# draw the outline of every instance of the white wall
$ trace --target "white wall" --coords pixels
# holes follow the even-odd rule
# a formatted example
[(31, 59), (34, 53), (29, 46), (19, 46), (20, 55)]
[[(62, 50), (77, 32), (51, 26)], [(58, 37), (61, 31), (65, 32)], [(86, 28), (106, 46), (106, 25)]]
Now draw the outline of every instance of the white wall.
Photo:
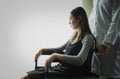
[(38, 50), (43, 47), (56, 47), (61, 45), (65, 43), (68, 39), (70, 35), (72, 30), (70, 26), (69, 25), (69, 14), (72, 9), (78, 6), (82, 5), (82, 0), (0, 0), (0, 79), (20, 79), (21, 76), (27, 71), (33, 70), (34, 68), (34, 61), (33, 61), (35, 53), (37, 53)]

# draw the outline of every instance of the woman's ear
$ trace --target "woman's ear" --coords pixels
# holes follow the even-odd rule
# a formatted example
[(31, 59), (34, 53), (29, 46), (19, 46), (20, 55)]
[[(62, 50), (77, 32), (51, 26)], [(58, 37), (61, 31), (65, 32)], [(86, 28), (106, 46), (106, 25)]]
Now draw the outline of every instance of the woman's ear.
[(80, 15), (78, 18), (78, 22), (81, 22), (82, 19)]

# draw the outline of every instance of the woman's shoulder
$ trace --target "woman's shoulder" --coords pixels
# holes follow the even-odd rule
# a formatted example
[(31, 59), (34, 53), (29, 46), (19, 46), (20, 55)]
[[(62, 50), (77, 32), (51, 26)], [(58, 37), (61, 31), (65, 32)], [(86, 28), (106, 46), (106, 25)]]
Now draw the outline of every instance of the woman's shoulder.
[(94, 36), (90, 33), (86, 33), (83, 38), (82, 41), (94, 41)]

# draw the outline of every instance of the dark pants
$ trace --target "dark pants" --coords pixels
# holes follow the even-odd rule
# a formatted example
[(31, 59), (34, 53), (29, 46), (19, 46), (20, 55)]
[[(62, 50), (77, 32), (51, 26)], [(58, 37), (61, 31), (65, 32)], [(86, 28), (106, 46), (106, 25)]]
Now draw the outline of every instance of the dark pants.
[(88, 77), (93, 76), (91, 77), (95, 76), (93, 77), (98, 77), (96, 74), (92, 73), (83, 72), (71, 71), (66, 71), (54, 70), (54, 68), (52, 68), (47, 72), (46, 73), (43, 67), (40, 67), (42, 68), (38, 68), (37, 70), (30, 71), (26, 73), (28, 73), (28, 77), (31, 79), (48, 79), (53, 77), (63, 79), (64, 78), (68, 79), (67, 78), (71, 79), (75, 79), (76, 76), (76, 79), (82, 79), (84, 77)]

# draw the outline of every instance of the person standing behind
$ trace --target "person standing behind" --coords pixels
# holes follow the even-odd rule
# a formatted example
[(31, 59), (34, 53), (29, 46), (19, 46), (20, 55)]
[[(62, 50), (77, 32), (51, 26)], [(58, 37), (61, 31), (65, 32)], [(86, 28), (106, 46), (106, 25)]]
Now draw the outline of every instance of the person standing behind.
[[(97, 40), (97, 46), (99, 53), (98, 52), (97, 56), (100, 62), (100, 79), (120, 79), (120, 0), (98, 0), (97, 3), (96, 10), (95, 23), (94, 32), (93, 32)], [(96, 63), (95, 64), (93, 60), (93, 64), (92, 65), (98, 64), (98, 62)], [(97, 59), (93, 59), (95, 60)]]

